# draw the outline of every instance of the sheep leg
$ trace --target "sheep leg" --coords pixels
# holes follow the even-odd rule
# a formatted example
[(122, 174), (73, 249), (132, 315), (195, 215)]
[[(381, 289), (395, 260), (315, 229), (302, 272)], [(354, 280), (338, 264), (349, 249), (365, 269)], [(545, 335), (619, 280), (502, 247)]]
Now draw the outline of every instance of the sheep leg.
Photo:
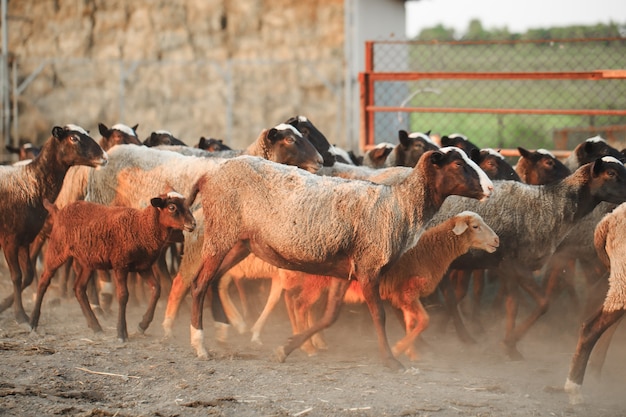
[(413, 361), (417, 359), (414, 343), (417, 337), (428, 327), (429, 321), (429, 316), (419, 299), (416, 299), (407, 304), (403, 309), (405, 315), (406, 329), (406, 335), (399, 341), (395, 345), (392, 351), (397, 358), (401, 353), (406, 352), (409, 359)]
[(128, 341), (128, 335), (126, 319), (126, 308), (128, 303), (129, 295), (127, 283), (128, 271), (123, 269), (121, 270), (114, 270), (114, 274), (116, 287), (116, 294), (118, 301), (119, 310), (118, 310), (117, 333), (119, 341), (124, 342)]
[(173, 323), (183, 299), (189, 291), (190, 287), (189, 283), (185, 282), (180, 272), (178, 272), (172, 281), (172, 283), (166, 307), (165, 316), (162, 325), (166, 338), (171, 338)]
[(269, 316), (280, 300), (283, 289), (281, 281), (277, 275), (271, 279), (270, 292), (265, 307), (251, 329), (252, 335), (251, 341), (255, 343), (262, 344), (260, 338), (260, 334)]
[(513, 337), (515, 327), (515, 323), (519, 305), (518, 301), (519, 293), (519, 288), (515, 279), (509, 276), (502, 277), (504, 281), (505, 303), (506, 316), (505, 323), (505, 337), (502, 343), (508, 357), (512, 360), (522, 360), (523, 357), (516, 347), (516, 342)]
[[(456, 297), (455, 289), (452, 284), (452, 280), (447, 280), (442, 288), (442, 289), (448, 315), (452, 320), (458, 336), (463, 343), (470, 344), (475, 344), (476, 342), (470, 335), (460, 315), (458, 304), (458, 300)], [(466, 284), (470, 284), (468, 280)]]
[(611, 311), (600, 310), (589, 320), (582, 324), (579, 334), (576, 350), (571, 361), (569, 373), (565, 385), (565, 390), (570, 396), (570, 403), (575, 404), (582, 402), (581, 388), (583, 381), (586, 368), (592, 349), (602, 334), (622, 317), (625, 311), (622, 309)]
[(172, 278), (167, 265), (166, 258), (166, 254), (164, 250), (159, 256), (156, 261), (152, 268), (152, 272), (154, 276), (158, 278), (160, 282), (160, 288), (162, 289), (162, 293), (169, 293), (171, 289), (172, 282)]
[(38, 325), (43, 298), (49, 286), (51, 280), (54, 274), (59, 266), (55, 267), (51, 266), (47, 266), (44, 270), (39, 280), (36, 299), (34, 308), (31, 317), (30, 325), (31, 331), (35, 331)]
[(403, 370), (404, 366), (394, 357), (389, 344), (385, 328), (385, 312), (382, 300), (380, 296), (378, 280), (368, 279), (359, 279), (363, 294), (371, 314), (377, 334), (379, 350), (382, 360), (386, 367), (396, 370)]
[(532, 326), (541, 316), (547, 312), (549, 304), (548, 300), (544, 295), (539, 285), (535, 281), (532, 274), (523, 274), (519, 276), (519, 284), (527, 293), (533, 297), (537, 304), (537, 306), (525, 321), (518, 325), (508, 340), (514, 344), (516, 344), (528, 331)]
[(204, 347), (203, 336), (203, 308), (205, 295), (211, 285), (213, 298), (211, 306), (213, 317), (219, 327), (217, 331), (217, 338), (219, 342), (225, 342), (225, 331), (228, 325), (228, 319), (224, 311), (218, 292), (220, 277), (231, 268), (251, 253), (243, 242), (238, 242), (224, 255), (217, 254), (213, 256), (205, 257), (202, 264), (191, 285), (192, 300), (191, 317), (191, 345), (195, 348), (198, 358), (205, 358), (209, 355)]
[(160, 297), (161, 291), (161, 282), (160, 278), (156, 277), (152, 269), (149, 271), (142, 271), (140, 274), (142, 278), (146, 281), (151, 288), (151, 297), (149, 301), (149, 305), (141, 321), (138, 326), (139, 332), (143, 334), (153, 320), (156, 307), (158, 301)]
[[(225, 313), (229, 320), (241, 335), (245, 332), (247, 328), (245, 321), (234, 304), (230, 296), (230, 285), (233, 281), (233, 276), (227, 273), (222, 276), (218, 288), (219, 293)], [(235, 280), (236, 283), (240, 281)]]
[(13, 304), (15, 320), (19, 323), (28, 323), (29, 319), (25, 312), (22, 301), (22, 272), (19, 261), (19, 247), (12, 243), (6, 241), (3, 247), (5, 256), (9, 269), (13, 285), (13, 295), (4, 299), (0, 306), (0, 313), (7, 309)]
[(82, 265), (76, 269), (77, 277), (74, 286), (74, 292), (83, 313), (87, 321), (88, 327), (92, 329), (96, 333), (101, 333), (102, 329), (89, 303), (87, 295), (87, 287), (92, 271), (88, 268)]
[(480, 269), (472, 271), (473, 296), (471, 302), (471, 307), (470, 312), (472, 319), (472, 321), (475, 325), (475, 330), (479, 333), (484, 333), (484, 328), (482, 324), (481, 316), (480, 314), (481, 310), (480, 308), (485, 286), (485, 270)]
[(614, 334), (617, 329), (619, 324), (623, 318), (622, 316), (602, 334), (598, 341), (598, 342), (593, 351), (589, 361), (589, 365), (593, 374), (598, 377), (600, 376), (606, 357), (610, 343)]
[(97, 279), (99, 283), (99, 290), (98, 295), (99, 303), (104, 312), (110, 313), (113, 297), (114, 286), (111, 280), (110, 276), (109, 271), (97, 270)]
[(246, 318), (241, 320), (249, 319), (251, 315), (250, 306), (249, 308), (250, 303), (247, 296), (247, 292), (244, 285), (243, 279), (238, 277), (233, 277), (231, 281), (235, 284), (240, 300), (242, 309), (242, 313), (244, 318)]
[(333, 278), (330, 283), (328, 291), (328, 299), (325, 311), (323, 317), (312, 326), (302, 332), (292, 335), (284, 345), (278, 347), (275, 352), (276, 360), (282, 363), (292, 351), (299, 347), (314, 334), (323, 329), (328, 327), (334, 323), (338, 317), (343, 302), (343, 298), (350, 284), (348, 280)]
[[(307, 327), (312, 326), (317, 319), (316, 318), (318, 315), (318, 311), (322, 308), (326, 301), (324, 296), (327, 295), (324, 293), (320, 294), (320, 298), (309, 308), (307, 316)], [(318, 350), (327, 350), (328, 346), (325, 340), (324, 336), (324, 332), (325, 331), (321, 330), (315, 334), (309, 339), (314, 348)]]
[[(296, 300), (295, 305), (295, 327), (294, 334), (301, 333), (315, 325), (317, 318), (313, 310), (313, 306), (318, 298), (319, 299), (320, 293), (316, 294), (311, 294), (307, 297), (304, 297), (300, 294), (293, 298)], [(313, 338), (321, 332), (321, 329), (319, 332), (314, 334), (308, 339), (303, 342), (300, 348), (303, 351), (309, 356), (313, 356), (317, 354), (317, 349), (313, 342)]]

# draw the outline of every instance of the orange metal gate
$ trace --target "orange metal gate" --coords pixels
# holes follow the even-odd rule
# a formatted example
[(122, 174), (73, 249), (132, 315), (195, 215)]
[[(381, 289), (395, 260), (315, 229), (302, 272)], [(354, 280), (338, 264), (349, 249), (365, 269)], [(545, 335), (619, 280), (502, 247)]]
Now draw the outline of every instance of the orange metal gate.
[[(388, 137), (377, 138), (377, 116), (384, 113), (425, 114), (447, 115), (448, 121), (452, 114), (476, 114), (491, 115), (501, 120), (510, 115), (523, 116), (582, 116), (581, 120), (569, 118), (566, 123), (576, 123), (573, 127), (542, 121), (542, 125), (550, 125), (543, 141), (552, 140), (550, 148), (568, 149), (567, 135), (573, 131), (609, 135), (609, 139), (617, 140), (616, 134), (626, 135), (626, 39), (611, 38), (575, 40), (479, 42), (365, 42), (365, 71), (359, 74), (361, 107), (360, 147), (365, 150)], [(454, 92), (461, 103), (453, 101), (431, 100), (425, 95), (420, 96), (420, 105), (414, 105), (414, 97), (420, 82), (427, 87), (435, 85)], [(564, 55), (563, 50), (569, 55), (576, 56), (579, 51), (586, 56), (596, 49), (600, 57), (611, 55), (607, 62), (595, 57), (590, 63), (586, 61), (554, 64), (551, 60), (553, 55)], [(556, 93), (552, 94), (557, 101), (567, 94), (577, 97), (579, 103), (544, 101), (541, 107), (536, 106), (537, 96), (556, 86)], [(472, 105), (472, 100), (460, 98), (457, 93), (465, 87), (469, 94), (479, 95), (483, 92), (493, 91), (493, 100), (485, 97), (481, 106)], [(483, 58), (488, 51), (498, 57), (488, 65), (473, 62), (472, 48), (479, 48)], [(421, 64), (418, 58), (427, 55), (420, 51), (417, 61), (412, 60), (414, 50), (434, 49), (435, 53), (424, 59), (437, 59), (438, 65)], [(393, 96), (393, 89), (404, 84), (404, 92), (413, 98), (406, 103)], [(515, 63), (516, 54), (527, 54), (528, 61), (539, 60), (540, 64), (524, 62)], [(502, 102), (502, 94), (518, 95), (517, 106), (515, 102)], [(401, 51), (400, 65), (390, 65), (394, 55), (393, 50)], [(524, 99), (523, 89), (533, 90), (533, 99)], [(458, 50), (470, 49), (467, 58), (458, 58)], [(450, 65), (445, 66), (445, 53), (451, 53)], [(519, 138), (522, 144), (533, 148), (531, 141)], [(494, 65), (504, 56), (512, 56), (499, 65)], [(543, 82), (539, 88), (530, 87), (530, 83)], [(504, 154), (517, 154), (517, 150), (504, 150)], [(549, 59), (543, 56), (546, 48), (550, 48), (547, 55)], [(519, 67), (521, 71), (510, 71), (512, 67)], [(392, 92), (385, 96), (385, 88)], [(554, 44), (567, 46), (554, 48)], [(560, 134), (560, 141), (553, 140)], [(498, 52), (499, 48), (504, 48), (504, 52)], [(579, 99), (587, 96), (588, 101)]]

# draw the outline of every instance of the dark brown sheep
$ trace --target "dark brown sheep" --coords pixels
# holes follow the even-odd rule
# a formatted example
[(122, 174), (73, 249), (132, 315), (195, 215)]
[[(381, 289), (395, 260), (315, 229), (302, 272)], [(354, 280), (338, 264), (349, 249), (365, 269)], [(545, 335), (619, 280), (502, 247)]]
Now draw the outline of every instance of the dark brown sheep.
[(106, 164), (108, 158), (106, 153), (84, 129), (75, 125), (67, 125), (63, 127), (55, 126), (52, 130), (52, 135), (44, 144), (39, 155), (29, 164), (15, 167), (7, 166), (0, 167), (0, 195), (2, 195), (2, 216), (0, 220), (0, 245), (3, 250), (8, 264), (13, 285), (13, 295), (3, 300), (0, 306), (0, 313), (13, 304), (15, 317), (19, 323), (27, 323), (28, 319), (23, 307), (21, 293), (32, 282), (34, 270), (29, 254), (29, 247), (43, 226), (48, 214), (43, 205), (43, 199), (54, 201), (59, 193), (68, 169), (74, 165), (100, 166)]

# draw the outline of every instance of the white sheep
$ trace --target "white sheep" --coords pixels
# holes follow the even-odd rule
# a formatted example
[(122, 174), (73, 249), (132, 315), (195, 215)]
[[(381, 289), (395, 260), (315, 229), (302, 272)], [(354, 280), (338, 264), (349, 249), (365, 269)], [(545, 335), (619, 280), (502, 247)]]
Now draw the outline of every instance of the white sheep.
[[(379, 278), (382, 271), (418, 242), (423, 226), (436, 212), (447, 196), (454, 193), (484, 200), (491, 192), (491, 181), (463, 152), (453, 147), (426, 153), (408, 177), (400, 183), (389, 186), (369, 182), (317, 176), (289, 167), (250, 157), (241, 157), (223, 162), (220, 167), (201, 178), (198, 183), (205, 220), (202, 265), (192, 288), (191, 338), (198, 357), (206, 357), (202, 326), (202, 308), (205, 294), (213, 279), (220, 276), (251, 252), (268, 262), (283, 268), (328, 275), (359, 279), (376, 327), (381, 355), (385, 364), (394, 368), (403, 367), (392, 355), (384, 328), (384, 312), (378, 291)], [(320, 323), (302, 334), (294, 336), (278, 353), (281, 360), (313, 334), (335, 321), (340, 303), (349, 281), (342, 281), (329, 299), (327, 314)]]
[(581, 389), (588, 361), (594, 346), (603, 333), (621, 319), (626, 311), (626, 241), (623, 236), (626, 229), (626, 204), (621, 204), (599, 222), (594, 232), (594, 244), (599, 258), (609, 270), (609, 287), (602, 306), (588, 319), (581, 326), (576, 349), (571, 361), (569, 373), (564, 388), (569, 395), (571, 404), (579, 404), (583, 402)]

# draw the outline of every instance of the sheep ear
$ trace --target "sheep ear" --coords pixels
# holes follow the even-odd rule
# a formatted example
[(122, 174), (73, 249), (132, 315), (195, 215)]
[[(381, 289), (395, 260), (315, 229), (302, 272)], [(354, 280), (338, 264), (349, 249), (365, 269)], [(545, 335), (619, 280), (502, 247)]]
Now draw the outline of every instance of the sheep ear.
[(137, 124), (132, 127), (131, 128), (136, 134), (137, 130), (137, 129), (139, 125)]
[(150, 200), (152, 206), (157, 208), (161, 208), (165, 207), (165, 201), (163, 198), (157, 197), (155, 197)]
[(286, 123), (292, 126), (297, 129), (298, 128), (298, 124), (299, 122), (297, 117), (295, 117), (291, 119)]
[(480, 160), (480, 150), (475, 148), (472, 148), (470, 151), (470, 159), (475, 162), (478, 163)]
[(408, 147), (410, 145), (410, 141), (409, 136), (407, 131), (403, 130), (399, 130), (398, 135), (399, 141), (404, 147)]
[(467, 222), (463, 219), (457, 219), (457, 220), (453, 229), (453, 233), (457, 235), (461, 235), (466, 229), (467, 231), (468, 226)]
[(526, 158), (530, 158), (530, 151), (522, 147), (517, 147), (518, 150), (521, 156)]
[(111, 134), (108, 133), (110, 132), (107, 126), (102, 123), (98, 123), (98, 128), (101, 135), (101, 136), (106, 137), (107, 137)]
[(430, 137), (432, 130), (427, 130), (429, 131), (424, 132), (425, 135), (429, 137)]
[(268, 132), (266, 136), (270, 141), (274, 142), (278, 140), (280, 138), (276, 137), (278, 136), (278, 130), (274, 128), (271, 128)]
[(438, 151), (433, 151), (432, 155), (431, 153), (430, 159), (431, 163), (435, 164), (436, 165), (441, 165), (443, 162), (445, 156), (442, 152)]
[(59, 126), (54, 126), (52, 130), (52, 135), (57, 139), (63, 139), (66, 135), (66, 130)]
[(603, 170), (603, 164), (604, 164), (601, 158), (597, 158), (593, 163), (592, 170), (592, 174), (594, 177), (599, 175)]

